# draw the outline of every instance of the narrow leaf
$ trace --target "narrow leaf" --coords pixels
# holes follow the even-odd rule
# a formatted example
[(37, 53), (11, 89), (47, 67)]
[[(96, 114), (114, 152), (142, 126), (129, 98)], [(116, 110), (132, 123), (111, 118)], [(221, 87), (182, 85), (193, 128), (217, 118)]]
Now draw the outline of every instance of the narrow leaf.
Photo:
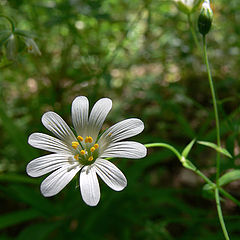
[(0, 120), (1, 124), (7, 133), (13, 144), (17, 150), (22, 159), (23, 159), (27, 162), (28, 162), (36, 155), (36, 151), (27, 144), (27, 137), (22, 129), (19, 128), (13, 120), (13, 119), (8, 116), (6, 110), (6, 108), (4, 108), (3, 103), (0, 103)]
[(236, 180), (239, 180), (240, 178), (240, 170), (234, 170), (230, 172), (228, 172), (219, 178), (219, 185), (222, 186), (227, 184)]
[(3, 215), (0, 216), (0, 229), (1, 229), (27, 221), (42, 216), (39, 212), (33, 209), (26, 209), (28, 210), (23, 210), (10, 213)]
[[(49, 236), (48, 235), (53, 232), (56, 228), (58, 228), (61, 222), (46, 222), (42, 223), (36, 223), (36, 224), (25, 227), (18, 236), (17, 239), (18, 240), (24, 240), (29, 239), (40, 240), (51, 239), (47, 237)], [(37, 232), (38, 234), (35, 233)]]
[(207, 146), (214, 149), (218, 152), (230, 158), (232, 158), (232, 155), (224, 148), (220, 147), (213, 143), (205, 141), (198, 141), (196, 142), (202, 145)]
[(194, 164), (190, 161), (186, 159), (185, 159), (181, 161), (183, 166), (184, 167), (193, 171), (196, 171), (196, 168)]
[(184, 149), (182, 153), (182, 155), (184, 158), (188, 158), (187, 157), (195, 142), (195, 139), (193, 139)]
[(0, 174), (0, 182), (5, 182), (22, 183), (39, 184), (40, 182), (40, 180), (32, 178), (27, 177), (29, 176), (25, 176), (18, 174), (7, 174), (3, 173), (5, 174)]

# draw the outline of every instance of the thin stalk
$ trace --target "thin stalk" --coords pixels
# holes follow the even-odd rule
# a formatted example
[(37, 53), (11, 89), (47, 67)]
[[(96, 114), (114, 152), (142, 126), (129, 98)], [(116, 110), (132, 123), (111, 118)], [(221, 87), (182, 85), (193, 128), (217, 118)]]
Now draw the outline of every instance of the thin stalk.
[[(218, 112), (216, 96), (214, 86), (210, 69), (208, 59), (207, 53), (206, 38), (204, 34), (203, 36), (203, 45), (204, 61), (206, 66), (208, 77), (210, 87), (213, 103), (214, 112), (216, 125), (217, 145), (220, 147), (221, 147), (220, 133), (220, 128)], [(229, 240), (228, 232), (227, 231), (223, 217), (220, 200), (219, 195), (219, 187), (220, 165), (220, 156), (219, 152), (217, 152), (216, 165), (216, 180), (215, 197), (218, 215), (219, 219), (222, 229), (224, 235), (226, 240)]]
[(195, 171), (197, 175), (198, 175), (206, 181), (204, 182), (207, 182), (211, 187), (215, 188), (216, 186), (214, 182), (213, 182), (205, 175), (198, 169), (195, 170)]
[(215, 188), (215, 196), (217, 208), (219, 219), (222, 229), (224, 236), (226, 240), (230, 240), (226, 227), (224, 221), (222, 212), (221, 207), (219, 195), (219, 189), (217, 188)]
[(167, 148), (171, 151), (177, 156), (180, 161), (181, 161), (181, 155), (175, 148), (168, 144), (164, 143), (151, 143), (149, 144), (145, 144), (146, 149), (147, 148), (152, 147), (163, 147)]
[(4, 19), (8, 20), (9, 24), (10, 22), (11, 27), (11, 31), (14, 32), (15, 30), (15, 26), (13, 20), (7, 16), (3, 15), (0, 15), (0, 18), (6, 18)]
[[(210, 87), (213, 103), (216, 126), (217, 142), (217, 144), (220, 148), (221, 146), (220, 133), (220, 128), (218, 112), (217, 103), (214, 86), (208, 60), (207, 53), (206, 38), (204, 34), (203, 39), (203, 45), (204, 59), (206, 66), (208, 77)], [(219, 186), (220, 166), (220, 155), (217, 151), (217, 157), (216, 182), (218, 188)]]
[(198, 40), (195, 30), (195, 27), (194, 29), (191, 17), (191, 14), (189, 14), (187, 15), (188, 19), (189, 27), (191, 31), (193, 38), (197, 48), (198, 48), (199, 51), (201, 51), (201, 47)]

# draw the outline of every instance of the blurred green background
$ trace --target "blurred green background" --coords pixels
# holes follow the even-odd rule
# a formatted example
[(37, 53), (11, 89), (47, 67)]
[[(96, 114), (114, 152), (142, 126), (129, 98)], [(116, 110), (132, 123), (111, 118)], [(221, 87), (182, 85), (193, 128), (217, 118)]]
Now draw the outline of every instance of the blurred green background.
[[(194, 138), (215, 142), (214, 117), (209, 87), (201, 52), (195, 45), (188, 24), (186, 16), (178, 10), (172, 1), (150, 0), (44, 0), (40, 1), (28, 0), (0, 0), (0, 13), (13, 19), (16, 28), (22, 31), (23, 37), (15, 36), (13, 45), (4, 42), (4, 34), (11, 29), (7, 19), (0, 18), (0, 102), (0, 239), (56, 239), (113, 240), (118, 239), (177, 240), (213, 240), (223, 239), (212, 194), (201, 190), (204, 184), (202, 180), (191, 172), (183, 168), (172, 152), (162, 149), (148, 149), (148, 157), (138, 160), (118, 159), (112, 160), (124, 173), (128, 180), (128, 187), (121, 192), (114, 192), (101, 182), (101, 200), (97, 207), (89, 207), (82, 201), (77, 181), (73, 181), (59, 194), (50, 198), (44, 198), (41, 194), (39, 188), (44, 177), (35, 179), (27, 176), (25, 169), (28, 161), (47, 153), (30, 147), (27, 143), (28, 136), (34, 132), (50, 133), (41, 125), (41, 115), (51, 109), (59, 114), (71, 125), (70, 109), (72, 100), (79, 95), (86, 95), (92, 104), (101, 97), (110, 97), (113, 101), (113, 108), (108, 116), (105, 125), (109, 126), (125, 118), (138, 117), (145, 122), (145, 131), (134, 139), (143, 143), (160, 142), (168, 142), (180, 150)], [(234, 157), (230, 159), (222, 157), (222, 173), (229, 169), (240, 168), (239, 153), (240, 114), (239, 110), (240, 74), (240, 27), (240, 6), (238, 0), (221, 0), (213, 2), (214, 20), (212, 29), (208, 37), (209, 56), (219, 101), (222, 143)], [(214, 179), (215, 167), (215, 152), (200, 145), (195, 145), (189, 157), (208, 177)], [(223, 200), (222, 205), (227, 227), (232, 240), (240, 239), (240, 212), (236, 205), (229, 200)], [(240, 200), (240, 181), (235, 181), (224, 188)], [(41, 52), (40, 56), (35, 47), (26, 45), (27, 39), (33, 39)], [(195, 28), (199, 9), (192, 15)]]

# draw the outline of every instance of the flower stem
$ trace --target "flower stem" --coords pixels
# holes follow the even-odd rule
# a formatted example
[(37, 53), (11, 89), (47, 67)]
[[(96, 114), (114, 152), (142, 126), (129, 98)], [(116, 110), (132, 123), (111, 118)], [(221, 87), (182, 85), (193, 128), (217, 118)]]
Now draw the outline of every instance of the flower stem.
[(217, 188), (215, 188), (215, 196), (217, 208), (219, 219), (222, 229), (224, 236), (226, 240), (230, 240), (226, 227), (224, 221), (221, 207), (219, 195), (219, 189)]
[(188, 21), (189, 25), (193, 38), (196, 45), (199, 50), (200, 51), (201, 51), (201, 47), (198, 40), (195, 30), (195, 27), (194, 29), (191, 17), (191, 14), (188, 14), (187, 17), (188, 17)]
[[(175, 154), (179, 159), (181, 162), (181, 156), (179, 152), (173, 147), (168, 144), (164, 143), (148, 143), (150, 144), (145, 144), (145, 147), (149, 148), (150, 147), (163, 147), (167, 148), (173, 152), (175, 153)], [(198, 175), (207, 183), (211, 186), (213, 190), (216, 188), (216, 184), (212, 181), (203, 173), (196, 167), (196, 170), (194, 172)], [(240, 201), (239, 201), (235, 198), (229, 193), (219, 186), (219, 191), (222, 195), (231, 200), (240, 207)]]
[(147, 148), (152, 147), (163, 147), (167, 148), (173, 152), (179, 159), (181, 162), (181, 155), (175, 148), (168, 144), (164, 143), (152, 143), (148, 144), (145, 144), (146, 149)]
[[(214, 113), (215, 117), (216, 127), (217, 143), (218, 147), (221, 147), (220, 132), (220, 128), (218, 112), (216, 97), (214, 86), (210, 69), (208, 59), (207, 53), (206, 38), (204, 34), (203, 37), (203, 45), (204, 61), (206, 66), (208, 77), (210, 87), (213, 103)], [(222, 229), (224, 235), (226, 240), (229, 240), (229, 238), (227, 230), (225, 225), (221, 208), (221, 205), (219, 197), (219, 186), (220, 166), (220, 156), (219, 152), (217, 152), (216, 163), (216, 180), (215, 197), (218, 215), (219, 219)]]
[(9, 24), (10, 22), (12, 34), (15, 30), (15, 26), (13, 20), (7, 16), (3, 15), (0, 15), (0, 18), (6, 18), (4, 19), (8, 20)]
[[(204, 59), (206, 66), (209, 82), (212, 97), (213, 103), (216, 125), (217, 143), (218, 147), (221, 147), (220, 134), (220, 129), (218, 111), (216, 98), (214, 86), (213, 82), (209, 65), (207, 54), (206, 38), (204, 34), (203, 39), (203, 45)], [(220, 155), (217, 151), (217, 157), (216, 182), (217, 186), (219, 186), (218, 180), (219, 182), (220, 168)]]

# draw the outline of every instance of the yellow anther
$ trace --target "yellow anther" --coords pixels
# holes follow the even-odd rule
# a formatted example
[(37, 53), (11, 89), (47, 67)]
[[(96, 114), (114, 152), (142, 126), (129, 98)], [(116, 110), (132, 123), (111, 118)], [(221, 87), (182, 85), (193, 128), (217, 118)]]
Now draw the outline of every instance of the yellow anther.
[(95, 151), (95, 147), (91, 147), (90, 151), (93, 152)]
[(99, 144), (94, 144), (94, 148), (97, 149), (99, 148)]
[(108, 136), (110, 137), (112, 134), (113, 133), (109, 133)]
[(85, 141), (85, 143), (92, 143), (93, 142), (93, 138), (89, 136), (86, 136)]
[(83, 150), (81, 150), (80, 153), (81, 155), (85, 155), (85, 151)]
[(88, 159), (88, 161), (92, 161), (93, 159), (93, 157), (91, 155)]
[(74, 156), (75, 160), (79, 160), (79, 154), (78, 154)]
[(79, 141), (83, 141), (83, 137), (82, 136), (78, 136), (77, 138)]
[(80, 144), (77, 142), (72, 142), (72, 146), (75, 150), (78, 146)]

